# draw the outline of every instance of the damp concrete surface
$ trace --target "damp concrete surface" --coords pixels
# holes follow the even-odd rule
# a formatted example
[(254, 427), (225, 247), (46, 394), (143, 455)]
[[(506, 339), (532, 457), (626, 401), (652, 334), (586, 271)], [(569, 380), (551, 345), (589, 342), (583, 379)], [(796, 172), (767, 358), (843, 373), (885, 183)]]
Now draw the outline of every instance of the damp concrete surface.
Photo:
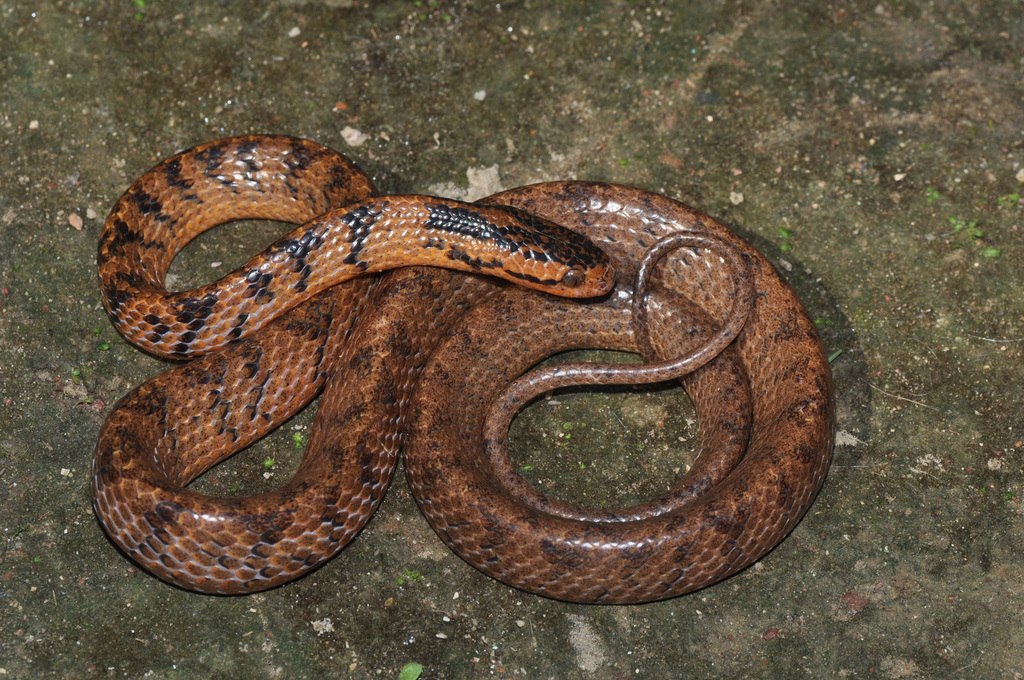
[[(0, 2), (0, 676), (8, 678), (691, 678), (1024, 678), (1024, 474), (1024, 243), (1024, 12), (1017, 1), (529, 2), (137, 1)], [(106, 539), (91, 510), (89, 463), (103, 419), (121, 395), (171, 365), (135, 349), (115, 332), (100, 303), (94, 255), (104, 216), (135, 177), (176, 151), (225, 135), (274, 132), (311, 138), (349, 154), (385, 191), (474, 196), (545, 179), (598, 179), (634, 185), (683, 200), (723, 220), (768, 256), (806, 303), (831, 357), (838, 405), (836, 453), (825, 485), (805, 518), (775, 550), (743, 572), (699, 592), (646, 606), (569, 605), (516, 590), (476, 572), (441, 543), (419, 512), (400, 472), (373, 520), (342, 554), (304, 579), (254, 596), (210, 597), (173, 588), (138, 568)], [(673, 480), (691, 456), (697, 424), (679, 390), (559, 394), (531, 405), (512, 428), (513, 452), (531, 483), (556, 496), (594, 507), (648, 498)], [(295, 472), (312, 409), (195, 483), (200, 490), (274, 488)], [(215, 229), (185, 250), (172, 267), (171, 282), (182, 288), (215, 279), (271, 241), (282, 225), (246, 224)]]

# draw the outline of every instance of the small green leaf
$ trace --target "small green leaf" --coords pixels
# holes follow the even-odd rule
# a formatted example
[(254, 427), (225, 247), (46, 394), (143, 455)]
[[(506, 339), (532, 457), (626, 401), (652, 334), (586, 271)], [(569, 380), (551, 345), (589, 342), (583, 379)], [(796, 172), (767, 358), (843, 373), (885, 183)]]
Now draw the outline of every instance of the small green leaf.
[(993, 247), (984, 248), (981, 252), (981, 256), (988, 258), (998, 258), (1001, 254), (1001, 250)]
[(304, 438), (301, 432), (293, 432), (292, 437), (293, 443), (296, 448), (302, 448), (304, 443)]
[(828, 363), (831, 363), (842, 354), (843, 350), (836, 350), (836, 351), (830, 354), (827, 359)]
[(398, 677), (398, 680), (416, 680), (422, 675), (423, 667), (421, 664), (413, 662), (414, 663), (408, 663), (402, 668)]
[(1015, 206), (1021, 201), (1021, 195), (1018, 191), (998, 198), (998, 203), (1000, 207), (1006, 207)]
[(790, 239), (792, 236), (792, 231), (786, 227), (781, 226), (777, 228), (777, 232), (780, 237), (784, 239)]
[(263, 461), (263, 466), (268, 469), (274, 466), (276, 462), (273, 458), (268, 458)]
[(398, 577), (397, 581), (399, 585), (404, 585), (406, 581), (410, 582), (425, 580), (425, 577), (413, 570), (406, 568), (403, 569), (403, 574)]

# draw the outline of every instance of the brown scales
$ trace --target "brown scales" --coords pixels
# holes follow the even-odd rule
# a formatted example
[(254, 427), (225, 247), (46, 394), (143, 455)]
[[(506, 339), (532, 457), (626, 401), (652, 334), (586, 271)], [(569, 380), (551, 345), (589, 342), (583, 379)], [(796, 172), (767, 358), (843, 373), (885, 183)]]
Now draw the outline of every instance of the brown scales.
[[(683, 380), (701, 419), (700, 454), (694, 467), (667, 495), (640, 506), (590, 516), (532, 492), (508, 468), (502, 441), (484, 441), (484, 415), (494, 396), (534, 362), (565, 345), (637, 349), (629, 308), (617, 295), (583, 306), (515, 286), (433, 268), (407, 267), (380, 277), (359, 277), (336, 285), (264, 325), (261, 331), (145, 383), (119, 402), (104, 424), (92, 463), (96, 513), (110, 537), (139, 563), (163, 579), (194, 590), (223, 593), (252, 592), (293, 580), (338, 552), (365, 524), (390, 481), (399, 449), (403, 450), (414, 495), (433, 527), (465, 560), (504, 582), (548, 596), (583, 602), (637, 602), (680, 595), (730, 575), (765, 554), (797, 524), (822, 484), (831, 457), (834, 415), (831, 378), (814, 326), (794, 294), (763, 256), (716, 221), (680, 204), (649, 192), (603, 184), (564, 182), (520, 188), (488, 199), (582, 232), (609, 254), (625, 290), (643, 253), (667, 233), (687, 229), (715, 236), (744, 253), (759, 297), (738, 339), (714, 361)], [(137, 334), (161, 336), (150, 351), (207, 352), (217, 342), (199, 336), (209, 326), (228, 339), (256, 327), (234, 316), (236, 299), (256, 298), (242, 268), (239, 290), (186, 294), (194, 309), (178, 319), (159, 301), (137, 302), (136, 293), (158, 288), (175, 253), (210, 224), (251, 216), (304, 222), (333, 208), (371, 199), (370, 181), (344, 158), (312, 142), (278, 137), (249, 137), (210, 143), (163, 163), (136, 183), (140, 200), (119, 201), (100, 244), (100, 272), (111, 317)], [(659, 270), (651, 296), (675, 316), (650, 312), (651, 360), (676, 357), (714, 331), (737, 296), (731, 275), (711, 251), (688, 248)], [(279, 490), (256, 498), (214, 499), (190, 492), (184, 485), (210, 467), (267, 432), (324, 388), (304, 462), (295, 478)], [(276, 274), (262, 286), (274, 304), (288, 291)], [(226, 201), (240, 185), (255, 188), (246, 209)], [(491, 492), (495, 478), (510, 483), (522, 504)], [(516, 211), (465, 206), (475, 213), (513, 215)], [(680, 318), (696, 331), (679, 333)], [(465, 464), (487, 453), (484, 465)]]

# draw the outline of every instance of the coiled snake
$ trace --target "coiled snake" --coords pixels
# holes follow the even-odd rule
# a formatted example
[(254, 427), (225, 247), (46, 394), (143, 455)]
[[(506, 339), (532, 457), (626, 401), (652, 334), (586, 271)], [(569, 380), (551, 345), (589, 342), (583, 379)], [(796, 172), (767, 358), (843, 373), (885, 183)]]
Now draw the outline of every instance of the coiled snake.
[[(292, 580), (333, 556), (357, 534), (383, 497), (401, 449), (414, 496), (431, 525), (452, 549), (477, 568), (511, 585), (555, 598), (581, 602), (643, 602), (671, 597), (708, 585), (754, 562), (783, 538), (805, 513), (824, 480), (833, 448), (834, 408), (830, 372), (813, 325), (796, 296), (763, 256), (717, 221), (668, 198), (640, 190), (598, 183), (560, 182), (522, 187), (470, 204), (426, 197), (377, 197), (371, 181), (347, 159), (311, 141), (255, 135), (204, 144), (165, 161), (138, 180), (115, 205), (100, 239), (99, 270), (105, 304), (119, 331), (155, 355), (198, 358), (142, 384), (118, 403), (103, 425), (93, 459), (92, 481), (96, 514), (110, 538), (148, 571), (185, 588), (214, 593), (250, 593)], [(565, 384), (662, 379), (708, 362), (682, 379), (698, 411), (701, 444), (694, 467), (662, 497), (618, 511), (584, 511), (545, 497), (519, 478), (503, 446), (508, 422), (526, 399)], [(323, 388), (304, 461), (294, 479), (273, 493), (231, 499), (202, 496), (184, 488), (191, 480), (295, 413)], [(170, 294), (162, 286), (170, 262), (191, 238), (218, 223), (243, 218), (277, 219), (302, 225), (231, 275), (193, 292)], [(553, 352), (582, 346), (639, 351), (649, 364), (622, 366), (575, 364), (523, 373)], [(673, 248), (683, 248), (654, 270), (657, 259)], [(361, 276), (399, 266), (383, 276)]]

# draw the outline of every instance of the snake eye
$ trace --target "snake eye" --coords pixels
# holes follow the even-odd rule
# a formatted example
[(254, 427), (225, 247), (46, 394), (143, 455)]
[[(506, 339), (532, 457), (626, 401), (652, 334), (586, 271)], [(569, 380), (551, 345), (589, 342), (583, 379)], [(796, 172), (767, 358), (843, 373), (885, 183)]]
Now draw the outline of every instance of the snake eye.
[(561, 281), (562, 285), (568, 288), (574, 288), (578, 287), (584, 283), (585, 277), (583, 271), (576, 269), (569, 269), (564, 275)]

